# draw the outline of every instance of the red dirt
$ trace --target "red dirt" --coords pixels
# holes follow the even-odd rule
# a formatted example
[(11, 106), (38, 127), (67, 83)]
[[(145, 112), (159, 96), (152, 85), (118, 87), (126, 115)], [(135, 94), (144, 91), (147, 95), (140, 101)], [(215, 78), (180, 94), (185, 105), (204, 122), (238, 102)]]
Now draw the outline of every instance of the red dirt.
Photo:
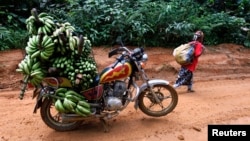
[[(172, 141), (186, 140), (187, 141), (203, 141), (207, 140), (207, 128), (209, 124), (250, 124), (250, 86), (250, 50), (238, 45), (230, 44), (222, 44), (217, 46), (207, 46), (207, 50), (200, 58), (198, 67), (194, 75), (194, 93), (186, 93), (186, 87), (183, 86), (177, 89), (179, 97), (179, 101), (177, 106), (173, 112), (164, 117), (158, 118), (154, 118), (147, 116), (140, 111), (133, 108), (134, 103), (130, 103), (129, 106), (116, 117), (109, 121), (110, 127), (110, 132), (104, 134), (103, 128), (98, 120), (89, 121), (78, 129), (70, 132), (56, 132), (45, 125), (42, 121), (39, 112), (33, 115), (33, 108), (36, 102), (32, 98), (32, 88), (27, 91), (23, 100), (19, 99), (21, 75), (15, 72), (17, 64), (22, 60), (24, 53), (22, 50), (18, 50), (4, 51), (0, 52), (0, 114), (0, 141), (28, 141), (32, 140), (41, 141), (76, 141), (80, 140), (93, 141), (163, 141), (167, 140)], [(180, 67), (174, 60), (171, 54), (173, 49), (159, 48), (148, 48), (145, 49), (149, 56), (146, 71), (151, 78), (158, 78), (168, 80), (172, 85), (176, 77)], [(95, 58), (100, 70), (114, 61), (114, 58), (108, 58), (107, 53), (110, 48), (98, 47), (100, 48), (93, 48)]]

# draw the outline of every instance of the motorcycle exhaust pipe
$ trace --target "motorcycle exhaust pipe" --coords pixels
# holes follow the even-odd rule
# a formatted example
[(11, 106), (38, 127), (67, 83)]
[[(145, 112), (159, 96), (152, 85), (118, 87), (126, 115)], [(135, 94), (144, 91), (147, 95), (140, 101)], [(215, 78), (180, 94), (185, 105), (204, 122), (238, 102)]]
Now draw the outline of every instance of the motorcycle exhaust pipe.
[(92, 117), (90, 116), (86, 117), (80, 116), (76, 114), (63, 114), (61, 115), (62, 121), (63, 122), (78, 121), (87, 120), (85, 119)]

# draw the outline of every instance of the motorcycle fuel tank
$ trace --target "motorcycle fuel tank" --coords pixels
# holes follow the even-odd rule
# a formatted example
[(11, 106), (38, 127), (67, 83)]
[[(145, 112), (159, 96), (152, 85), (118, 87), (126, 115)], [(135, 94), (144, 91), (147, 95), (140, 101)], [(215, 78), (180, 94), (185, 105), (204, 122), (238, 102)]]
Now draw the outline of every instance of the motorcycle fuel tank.
[(130, 76), (131, 72), (132, 72), (132, 68), (131, 63), (130, 65), (127, 61), (126, 63), (118, 63), (113, 69), (112, 66), (106, 67), (100, 74), (100, 83), (104, 83), (112, 81), (121, 79), (126, 78), (129, 76)]

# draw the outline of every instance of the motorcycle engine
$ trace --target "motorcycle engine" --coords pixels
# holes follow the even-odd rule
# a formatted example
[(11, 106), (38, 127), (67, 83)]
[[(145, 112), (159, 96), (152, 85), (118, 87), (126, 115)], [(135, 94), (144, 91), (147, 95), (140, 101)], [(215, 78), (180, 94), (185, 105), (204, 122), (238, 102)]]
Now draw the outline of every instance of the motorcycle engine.
[(105, 101), (105, 103), (106, 107), (105, 105), (106, 110), (108, 110), (112, 111), (121, 109), (123, 105), (122, 100), (124, 96), (126, 93), (126, 83), (122, 81), (117, 81), (119, 80), (115, 81), (111, 86), (110, 84), (106, 92)]

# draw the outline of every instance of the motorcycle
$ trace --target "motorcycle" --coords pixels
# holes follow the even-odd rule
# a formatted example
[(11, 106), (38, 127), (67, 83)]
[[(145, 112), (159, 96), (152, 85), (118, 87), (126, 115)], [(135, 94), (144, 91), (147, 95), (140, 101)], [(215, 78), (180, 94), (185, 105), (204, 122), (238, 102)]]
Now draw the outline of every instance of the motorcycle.
[[(80, 126), (82, 122), (88, 119), (99, 118), (103, 124), (105, 132), (109, 131), (107, 121), (118, 115), (123, 110), (127, 107), (130, 102), (134, 102), (134, 107), (137, 111), (138, 108), (145, 114), (149, 116), (156, 117), (165, 116), (174, 110), (178, 102), (178, 96), (176, 90), (170, 85), (168, 81), (159, 79), (154, 79), (150, 80), (145, 72), (145, 65), (148, 60), (148, 56), (142, 47), (138, 47), (132, 50), (131, 50), (123, 46), (111, 50), (108, 54), (108, 58), (118, 55), (115, 62), (101, 71), (95, 78), (91, 88), (85, 90), (77, 89), (72, 86), (67, 78), (53, 76), (45, 77), (39, 87), (34, 88), (33, 98), (37, 98), (33, 113), (37, 113), (38, 108), (40, 110), (40, 114), (43, 121), (47, 126), (57, 131), (68, 131), (73, 130)], [(55, 107), (56, 91), (61, 88), (65, 88), (71, 90), (84, 97), (85, 100), (89, 106), (91, 112), (87, 116), (71, 112), (58, 112)], [(143, 80), (140, 85), (136, 82)], [(78, 81), (82, 81), (80, 77)]]

